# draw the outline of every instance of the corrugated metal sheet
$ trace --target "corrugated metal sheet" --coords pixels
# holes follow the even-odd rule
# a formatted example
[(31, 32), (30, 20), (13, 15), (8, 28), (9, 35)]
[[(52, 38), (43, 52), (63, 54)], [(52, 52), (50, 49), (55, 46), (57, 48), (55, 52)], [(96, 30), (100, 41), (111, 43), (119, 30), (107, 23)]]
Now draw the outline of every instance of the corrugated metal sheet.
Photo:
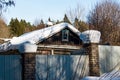
[(109, 72), (113, 70), (113, 69), (120, 68), (120, 46), (104, 46), (100, 45), (99, 48), (99, 58), (100, 66), (100, 70), (101, 74)]
[(21, 56), (19, 55), (0, 55), (0, 80), (22, 80), (22, 76), (21, 71), (22, 73), (22, 67), (20, 61)]
[(79, 80), (83, 77), (87, 75), (88, 75), (89, 71), (89, 60), (88, 55), (37, 55), (36, 58), (36, 80)]

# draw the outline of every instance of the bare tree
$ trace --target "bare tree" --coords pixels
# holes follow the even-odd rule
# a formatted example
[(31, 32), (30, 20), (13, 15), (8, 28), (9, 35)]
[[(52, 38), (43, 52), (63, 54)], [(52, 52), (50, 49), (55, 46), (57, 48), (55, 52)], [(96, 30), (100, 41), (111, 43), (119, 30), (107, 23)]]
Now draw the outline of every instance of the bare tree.
[(0, 19), (0, 38), (6, 38), (10, 37), (9, 26), (8, 28), (3, 19)]
[(79, 5), (81, 4), (77, 4), (76, 8), (72, 9), (71, 8), (66, 12), (68, 13), (66, 13), (71, 23), (72, 22), (73, 23), (76, 17), (78, 20), (82, 20), (80, 19), (84, 16), (81, 16), (84, 14), (84, 10), (86, 10), (81, 6)]
[(5, 11), (7, 7), (10, 6), (14, 5), (15, 7), (15, 4), (13, 0), (0, 0), (0, 17), (4, 9)]
[(120, 7), (119, 3), (118, 3), (114, 1), (108, 0), (106, 0), (102, 2), (97, 4), (95, 7), (95, 9), (93, 9), (90, 13), (88, 17), (88, 20), (89, 24), (93, 25), (94, 27), (94, 29), (101, 31), (102, 37), (101, 35), (102, 39), (102, 42), (110, 42), (110, 41), (112, 37), (110, 37), (108, 36), (113, 34), (112, 33), (116, 34), (114, 32), (120, 28), (117, 27), (120, 27)]
[(109, 35), (108, 36), (110, 39), (110, 41), (112, 45), (116, 45), (120, 46), (120, 28), (118, 29), (117, 30), (113, 32)]

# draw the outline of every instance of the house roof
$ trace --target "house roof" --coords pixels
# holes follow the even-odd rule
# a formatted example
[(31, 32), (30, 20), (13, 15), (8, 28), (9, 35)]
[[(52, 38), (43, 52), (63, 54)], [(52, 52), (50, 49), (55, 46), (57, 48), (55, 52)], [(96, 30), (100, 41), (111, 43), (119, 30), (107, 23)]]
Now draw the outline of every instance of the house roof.
[(42, 40), (47, 38), (59, 32), (65, 28), (68, 28), (77, 35), (80, 36), (80, 33), (78, 29), (77, 29), (73, 26), (67, 23), (62, 23), (49, 27), (38, 30), (33, 31), (28, 33), (26, 33), (18, 37), (14, 37), (8, 42), (1, 45), (0, 46), (0, 52), (6, 51), (11, 49), (15, 50), (13, 49), (18, 49), (18, 47), (22, 44), (26, 43), (37, 44), (37, 43), (42, 41)]

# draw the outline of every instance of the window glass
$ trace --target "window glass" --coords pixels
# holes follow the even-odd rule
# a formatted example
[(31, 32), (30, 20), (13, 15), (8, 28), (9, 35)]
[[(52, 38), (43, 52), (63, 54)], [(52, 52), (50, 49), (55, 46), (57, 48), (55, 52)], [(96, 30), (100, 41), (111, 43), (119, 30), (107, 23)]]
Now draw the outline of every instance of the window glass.
[(62, 31), (62, 41), (69, 41), (69, 30), (66, 30), (66, 29)]

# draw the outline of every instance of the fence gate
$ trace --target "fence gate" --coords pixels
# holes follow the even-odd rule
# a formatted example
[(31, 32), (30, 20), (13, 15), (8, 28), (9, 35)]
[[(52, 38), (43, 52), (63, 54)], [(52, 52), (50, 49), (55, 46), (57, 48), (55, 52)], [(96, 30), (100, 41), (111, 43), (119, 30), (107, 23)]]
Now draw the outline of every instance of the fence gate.
[(21, 57), (20, 55), (0, 55), (0, 80), (22, 80), (22, 73), (21, 75), (22, 70), (22, 66), (20, 61)]
[(89, 59), (87, 55), (53, 55), (55, 56), (51, 55), (36, 55), (36, 80), (79, 80), (83, 77), (87, 75), (88, 75), (89, 71), (89, 67), (87, 66), (89, 66), (88, 62), (89, 64)]

